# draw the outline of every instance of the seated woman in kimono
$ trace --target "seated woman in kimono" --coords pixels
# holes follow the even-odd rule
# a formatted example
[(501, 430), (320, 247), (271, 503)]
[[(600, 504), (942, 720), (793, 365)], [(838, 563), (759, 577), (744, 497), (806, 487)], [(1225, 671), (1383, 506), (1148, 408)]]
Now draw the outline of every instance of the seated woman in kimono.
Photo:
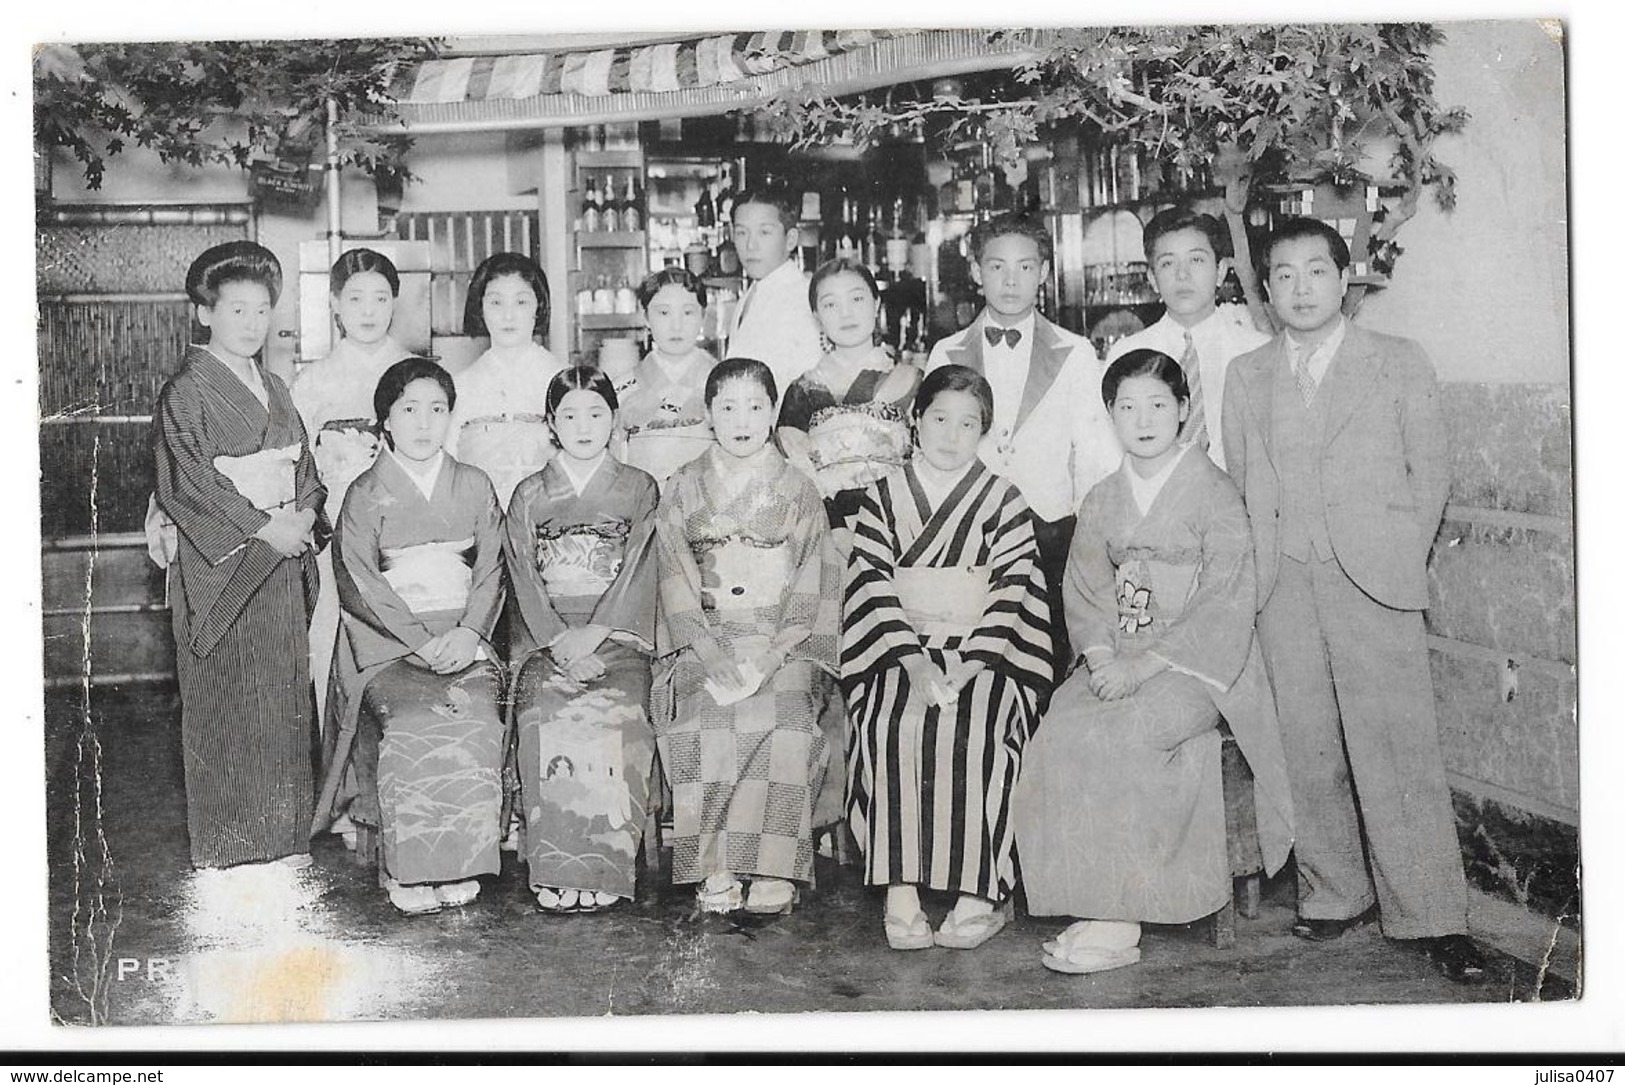
[(353, 822), (379, 832), (382, 853), (380, 878), (397, 910), (414, 915), (472, 902), (479, 890), (478, 875), (498, 873), (504, 730), (500, 706), (503, 679), (488, 640), (502, 604), (501, 516), (487, 476), (444, 453), (442, 445), (457, 395), (451, 375), (431, 360), (411, 357), (388, 368), (379, 382), (373, 402), (388, 449), (351, 485), (334, 535), (335, 571), (342, 611), (342, 626), (328, 708), (339, 736), (325, 772), (319, 816), (329, 816), (347, 764), (352, 764), (359, 792), (349, 810)]
[(312, 724), (306, 631), (317, 587), (315, 550), (328, 533), (321, 509), (323, 493), (304, 431), (285, 385), (258, 362), (283, 280), (276, 256), (258, 244), (238, 240), (209, 248), (190, 265), (184, 285), (207, 339), (188, 348), (182, 366), (160, 390), (153, 424), (157, 482), (154, 511), (168, 521), (166, 556), (175, 643), (188, 829), (192, 866), (210, 868), (256, 863), (309, 864)]
[(850, 548), (850, 522), (865, 486), (904, 464), (910, 452), (908, 410), (921, 379), (918, 368), (897, 364), (876, 339), (880, 292), (871, 271), (855, 259), (838, 258), (825, 262), (814, 272), (809, 284), (809, 301), (828, 349), (815, 366), (788, 386), (778, 420), (778, 439), (788, 459), (812, 478), (823, 496), (843, 561)]
[(491, 479), (500, 506), (505, 508), (518, 482), (543, 468), (555, 451), (545, 419), (545, 397), (548, 381), (564, 367), (534, 337), (549, 324), (549, 289), (545, 274), (531, 257), (506, 251), (492, 255), (477, 267), (470, 281), (464, 316), (464, 335), (489, 337), (490, 347), (456, 377), (458, 401), (445, 442), (446, 450), (465, 464), (479, 468)]
[(607, 454), (618, 401), (610, 379), (593, 367), (573, 367), (554, 377), (547, 390), (547, 418), (560, 450), (546, 468), (518, 484), (506, 518), (505, 551), (512, 591), (512, 661), (518, 675), (513, 698), (523, 790), (530, 885), (543, 912), (595, 911), (632, 897), (650, 782), (655, 737), (646, 712), (654, 637), (655, 571), (650, 543), (658, 494), (653, 478)]
[[(656, 525), (660, 607), (652, 711), (659, 750), (674, 800), (673, 881), (699, 884), (699, 904), (704, 910), (786, 913), (796, 900), (795, 882), (809, 881), (812, 871), (812, 810), (829, 755), (817, 720), (837, 664), (840, 573), (829, 542), (827, 521), (817, 491), (770, 443), (777, 393), (767, 365), (747, 358), (720, 362), (706, 379), (705, 398), (717, 445), (673, 475), (662, 494)], [(748, 899), (740, 879), (750, 880)]]
[(1126, 454), (1121, 468), (1094, 487), (1082, 505), (1062, 580), (1069, 635), (1082, 656), (1054, 697), (1028, 756), (1011, 808), (1030, 913), (1083, 917), (1043, 947), (1045, 968), (1085, 974), (1138, 962), (1141, 923), (1188, 923), (1222, 908), (1231, 896), (1221, 775), (1220, 714), (1230, 726), (1254, 773), (1259, 836), (1268, 870), (1278, 869), (1290, 845), (1291, 809), (1277, 722), (1254, 639), (1254, 573), (1248, 522), (1236, 488), (1199, 445), (1177, 443), (1190, 406), (1185, 374), (1170, 356), (1141, 348), (1110, 365), (1101, 390)]
[[(1045, 594), (1030, 511), (1014, 486), (989, 471), (977, 458), (978, 445), (993, 420), (993, 392), (984, 377), (967, 367), (946, 364), (927, 375), (914, 402), (918, 449), (907, 468), (867, 488), (857, 509), (845, 604), (842, 673), (852, 727), (847, 750), (848, 823), (864, 854), (866, 883), (888, 886), (884, 922), (887, 942), (893, 949), (976, 948), (1006, 925), (1015, 877), (1007, 808), (1052, 670)], [(934, 933), (921, 907), (918, 887), (958, 893), (958, 901)]]
[(619, 392), (617, 450), (624, 450), (623, 462), (647, 472), (661, 485), (681, 466), (703, 454), (712, 446), (712, 436), (705, 412), (703, 391), (706, 378), (717, 359), (698, 345), (708, 295), (702, 279), (683, 268), (667, 267), (646, 277), (637, 290), (653, 347), (637, 366), (630, 384)]

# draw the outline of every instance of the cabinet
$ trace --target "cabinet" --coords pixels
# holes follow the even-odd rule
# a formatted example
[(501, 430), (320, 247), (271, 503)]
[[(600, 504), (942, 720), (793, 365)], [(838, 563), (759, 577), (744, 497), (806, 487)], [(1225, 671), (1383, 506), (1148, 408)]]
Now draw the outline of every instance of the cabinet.
[(644, 227), (645, 161), (641, 150), (575, 150), (569, 204), (572, 227), (571, 261), (568, 297), (572, 300), (571, 358), (592, 365), (607, 339), (641, 339), (642, 317), (636, 302), (636, 289), (648, 272), (648, 232)]
[(745, 187), (745, 163), (743, 158), (656, 152), (649, 154), (647, 165), (649, 236), (649, 265), (654, 271), (669, 266), (681, 266), (701, 277), (707, 287), (707, 305), (702, 332), (702, 346), (721, 358), (725, 336), (744, 286), (737, 255), (731, 240), (731, 207), (735, 194)]

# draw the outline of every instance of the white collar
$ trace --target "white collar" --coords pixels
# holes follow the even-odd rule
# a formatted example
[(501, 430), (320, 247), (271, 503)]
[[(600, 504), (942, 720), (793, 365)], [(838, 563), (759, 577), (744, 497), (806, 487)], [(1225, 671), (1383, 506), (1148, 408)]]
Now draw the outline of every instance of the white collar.
[(1122, 469), (1129, 479), (1131, 493), (1142, 516), (1147, 513), (1176, 468), (1194, 446), (1190, 444), (1177, 445), (1178, 450), (1168, 463), (1155, 474), (1149, 477), (1142, 477), (1134, 468), (1132, 454), (1125, 453)]
[(388, 447), (388, 453), (426, 499), (431, 499), (447, 457), (444, 449), (439, 450), (432, 459), (422, 465), (399, 454), (393, 447)]
[(1018, 349), (1021, 342), (1030, 342), (1035, 329), (1037, 312), (1036, 307), (1028, 313), (1022, 320), (1010, 325), (1003, 324), (993, 319), (989, 309), (982, 322), (982, 331), (978, 333), (984, 336), (985, 345), (985, 332), (987, 328), (996, 328), (1002, 330), (1015, 330), (1020, 333), (1021, 339), (1017, 345)]
[(1347, 319), (1340, 314), (1337, 318), (1337, 324), (1329, 334), (1317, 343), (1309, 344), (1299, 339), (1290, 328), (1284, 329), (1289, 349), (1295, 356), (1301, 352), (1304, 360), (1323, 354), (1328, 358), (1333, 356), (1345, 337), (1348, 324)]
[(607, 449), (598, 455), (590, 464), (582, 465), (572, 457), (561, 451), (552, 458), (557, 463), (569, 481), (576, 496), (580, 496), (607, 459)]

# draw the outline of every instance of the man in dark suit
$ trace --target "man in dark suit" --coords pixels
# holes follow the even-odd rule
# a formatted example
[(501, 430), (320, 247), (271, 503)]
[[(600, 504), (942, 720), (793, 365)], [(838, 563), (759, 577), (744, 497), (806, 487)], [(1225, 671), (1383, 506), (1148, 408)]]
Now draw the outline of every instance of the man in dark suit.
[(1234, 360), (1226, 384), (1222, 423), (1226, 463), (1244, 498), (1253, 532), (1258, 585), (1258, 635), (1275, 692), (1297, 820), (1298, 918), (1293, 934), (1316, 941), (1337, 938), (1378, 909), (1387, 936), (1418, 941), (1442, 972), (1463, 983), (1484, 979), (1483, 958), (1466, 935), (1466, 887), (1440, 749), (1422, 612), (1428, 601), (1426, 563), (1448, 493), (1447, 463), (1434, 370), (1418, 343), (1355, 327), (1340, 312), (1349, 277), (1349, 250), (1334, 228), (1316, 219), (1291, 219), (1272, 233), (1263, 254), (1271, 303), (1285, 328), (1269, 343)]

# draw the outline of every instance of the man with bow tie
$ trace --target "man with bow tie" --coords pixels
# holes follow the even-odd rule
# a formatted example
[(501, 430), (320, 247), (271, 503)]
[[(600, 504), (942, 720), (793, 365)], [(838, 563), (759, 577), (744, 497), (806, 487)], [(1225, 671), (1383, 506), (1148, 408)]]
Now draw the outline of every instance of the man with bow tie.
[(987, 305), (968, 328), (939, 342), (932, 350), (926, 369), (949, 363), (965, 365), (985, 375), (994, 392), (994, 419), (978, 450), (984, 464), (1016, 485), (1033, 511), (1041, 561), (1050, 590), (1053, 627), (1057, 643), (1056, 670), (1064, 676), (1071, 662), (1058, 591), (1078, 508), (1090, 489), (1119, 465), (1123, 454), (1100, 394), (1102, 368), (1090, 342), (1051, 323), (1035, 310), (1040, 288), (1049, 276), (1053, 243), (1043, 223), (1008, 213), (976, 226), (969, 235), (973, 278), (982, 289)]

